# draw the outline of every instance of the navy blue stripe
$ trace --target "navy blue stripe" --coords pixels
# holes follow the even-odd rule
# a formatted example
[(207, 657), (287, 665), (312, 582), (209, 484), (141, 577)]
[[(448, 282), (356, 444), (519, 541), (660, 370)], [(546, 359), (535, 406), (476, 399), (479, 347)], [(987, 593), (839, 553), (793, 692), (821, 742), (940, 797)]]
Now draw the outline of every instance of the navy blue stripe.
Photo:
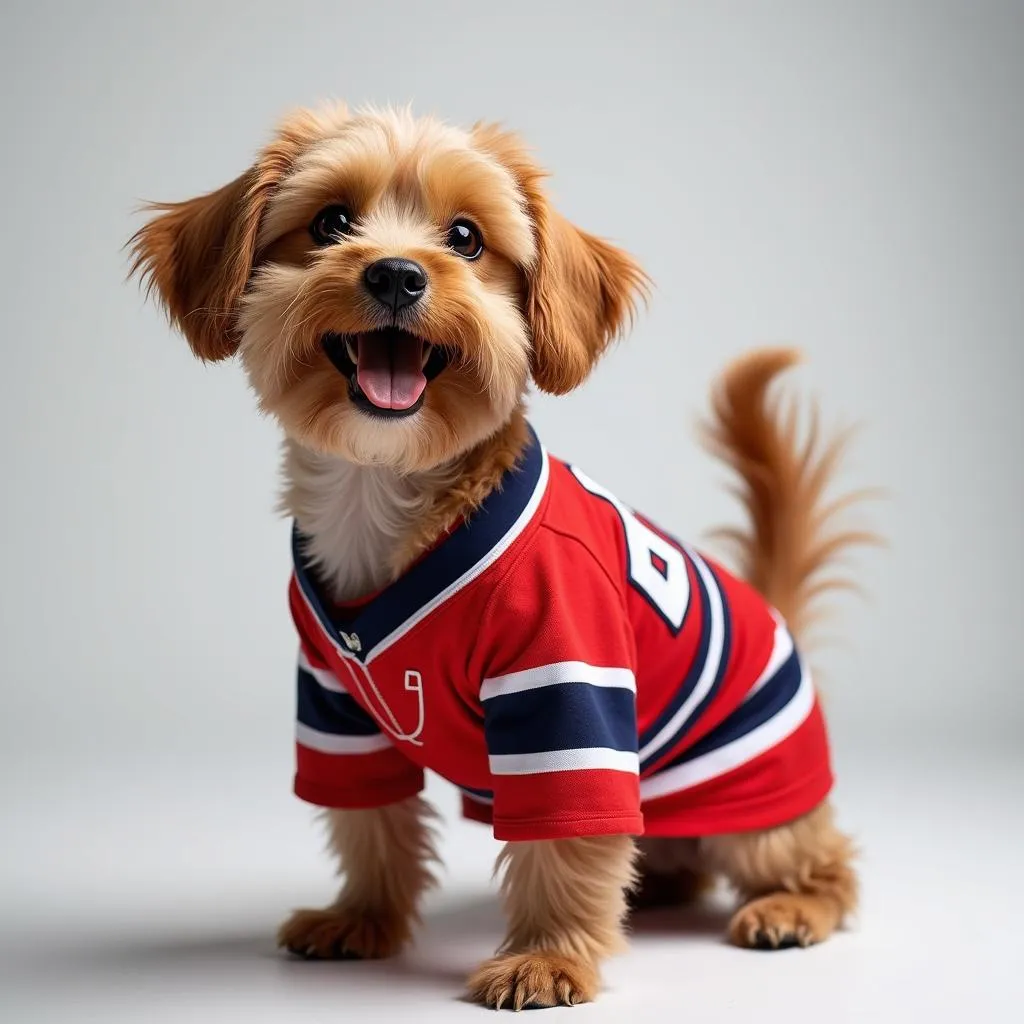
[[(692, 725), (700, 721), (703, 714), (718, 695), (727, 673), (731, 657), (732, 635), (732, 621), (730, 609), (725, 591), (713, 567), (705, 561), (706, 566), (719, 592), (722, 610), (722, 640), (721, 657), (716, 675), (703, 700), (697, 705), (687, 721), (673, 739), (669, 741), (672, 747), (684, 739)], [(671, 749), (670, 745), (661, 749)]]
[(578, 682), (570, 682), (494, 697), (484, 701), (485, 731), (488, 753), (493, 755), (530, 753), (596, 747), (637, 752), (637, 731), (634, 692), (620, 687), (600, 687)]
[(474, 796), (488, 800), (493, 800), (493, 791), (484, 789), (477, 789), (465, 786), (458, 787), (465, 793), (471, 796)]
[(297, 684), (298, 690), (297, 715), (299, 722), (323, 733), (348, 736), (369, 736), (379, 734), (380, 730), (371, 718), (349, 694), (327, 690), (308, 672), (300, 668), (298, 672)]
[[(684, 550), (684, 557), (688, 566), (693, 570), (692, 575), (699, 599), (701, 611), (701, 632), (695, 656), (684, 679), (663, 711), (649, 728), (641, 735), (639, 744), (641, 748), (651, 741), (671, 720), (693, 691), (700, 676), (707, 658), (710, 639), (710, 599), (702, 577), (689, 555)], [(652, 757), (645, 759), (641, 766), (641, 772), (647, 764), (658, 756), (658, 751)]]
[[(375, 646), (484, 558), (508, 532), (530, 502), (543, 468), (543, 450), (531, 427), (528, 443), (515, 467), (504, 474), (498, 488), (491, 492), (474, 513), (423, 559), (386, 589), (357, 615), (342, 627), (346, 632), (358, 634), (361, 650), (354, 655), (363, 661)], [(336, 627), (326, 612), (314, 570), (308, 563), (303, 550), (304, 539), (296, 524), (293, 530), (293, 558), (297, 580), (321, 624), (330, 637), (345, 650)]]
[(717, 727), (678, 757), (666, 764), (665, 768), (685, 763), (735, 741), (767, 722), (777, 714), (795, 697), (802, 679), (802, 669), (798, 655), (795, 651), (790, 657), (756, 694), (740, 706)]
[[(727, 673), (731, 655), (732, 635), (732, 625), (731, 614), (726, 594), (713, 567), (705, 561), (708, 572), (719, 594), (722, 613), (722, 641), (721, 656), (715, 676), (706, 694), (678, 730), (653, 753), (642, 760), (640, 767), (641, 774), (647, 770), (663, 756), (679, 744), (717, 696)], [(699, 571), (694, 563), (695, 575), (699, 582), (704, 619), (698, 657), (691, 666), (682, 688), (669, 706), (677, 710), (692, 692), (700, 675), (707, 657), (710, 628), (710, 598)], [(658, 719), (663, 722), (667, 721), (671, 716), (664, 713)], [(653, 737), (658, 730), (651, 729), (646, 732)]]

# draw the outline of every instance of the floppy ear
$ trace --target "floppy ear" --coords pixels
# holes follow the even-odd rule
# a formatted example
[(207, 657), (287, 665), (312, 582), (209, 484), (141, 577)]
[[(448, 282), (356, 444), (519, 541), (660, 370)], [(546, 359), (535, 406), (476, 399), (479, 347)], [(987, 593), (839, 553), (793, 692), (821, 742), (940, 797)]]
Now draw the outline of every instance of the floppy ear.
[(535, 265), (527, 270), (527, 316), (533, 335), (532, 372), (537, 386), (550, 394), (565, 394), (584, 382), (599, 357), (632, 319), (638, 299), (647, 297), (648, 277), (631, 256), (609, 243), (578, 229), (551, 208), (546, 199), (532, 209), (538, 248)]
[(637, 302), (648, 297), (649, 277), (631, 256), (611, 244), (575, 227), (553, 209), (542, 184), (546, 176), (518, 137), (494, 124), (480, 124), (473, 127), (474, 142), (512, 173), (533, 226), (536, 245), (535, 259), (525, 270), (525, 313), (532, 332), (532, 375), (537, 386), (550, 394), (565, 394), (585, 381), (598, 358), (632, 319)]
[(146, 209), (160, 213), (140, 229), (128, 243), (132, 254), (131, 274), (139, 274), (149, 295), (155, 290), (173, 325), (182, 332), (195, 354), (203, 360), (220, 360), (233, 354), (239, 345), (234, 326), (237, 307), (253, 269), (259, 227), (268, 199), (302, 150), (344, 121), (348, 115), (342, 104), (319, 111), (297, 111), (284, 121), (277, 134), (248, 171), (216, 191), (180, 203), (150, 204)]
[(216, 191), (177, 204), (151, 204), (148, 209), (161, 212), (138, 231), (130, 242), (133, 259), (131, 273), (141, 275), (148, 293), (155, 291), (174, 325), (184, 335), (195, 354), (203, 360), (219, 360), (231, 355), (238, 345), (233, 330), (235, 310), (251, 271), (259, 222), (267, 191), (258, 189), (256, 172), (252, 169)]

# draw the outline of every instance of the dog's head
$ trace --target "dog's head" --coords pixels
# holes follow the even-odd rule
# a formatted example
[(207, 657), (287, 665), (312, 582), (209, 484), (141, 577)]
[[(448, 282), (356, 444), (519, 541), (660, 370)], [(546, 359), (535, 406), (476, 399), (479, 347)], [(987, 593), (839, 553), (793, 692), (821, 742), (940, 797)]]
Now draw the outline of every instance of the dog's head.
[(544, 175), (515, 136), (489, 125), (466, 132), (400, 112), (349, 114), (341, 108), (290, 116), (250, 169), (217, 192), (165, 207), (133, 237), (134, 264), (200, 358), (217, 361), (238, 351), (263, 409), (275, 415), (288, 435), (306, 447), (408, 472), (440, 465), (494, 433), (518, 407), (531, 376), (541, 390), (560, 395), (578, 386), (628, 319), (647, 279), (634, 261), (622, 251), (576, 228), (552, 209), (541, 186)]

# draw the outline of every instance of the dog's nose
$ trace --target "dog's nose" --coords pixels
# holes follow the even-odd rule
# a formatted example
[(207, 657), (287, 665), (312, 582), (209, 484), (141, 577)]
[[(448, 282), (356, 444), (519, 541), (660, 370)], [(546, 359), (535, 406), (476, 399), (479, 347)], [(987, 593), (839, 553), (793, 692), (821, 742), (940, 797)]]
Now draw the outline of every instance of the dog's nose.
[(397, 258), (385, 258), (372, 263), (365, 271), (364, 278), (367, 289), (372, 296), (394, 312), (415, 304), (423, 295), (427, 284), (427, 277), (423, 268), (412, 260)]

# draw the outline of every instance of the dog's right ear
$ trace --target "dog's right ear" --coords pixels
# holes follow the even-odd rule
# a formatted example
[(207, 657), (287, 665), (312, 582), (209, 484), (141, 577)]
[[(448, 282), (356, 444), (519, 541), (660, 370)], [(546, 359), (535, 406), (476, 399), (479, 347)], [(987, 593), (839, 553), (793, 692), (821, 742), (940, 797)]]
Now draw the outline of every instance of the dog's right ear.
[(174, 204), (151, 204), (147, 209), (159, 213), (131, 238), (132, 274), (140, 275), (149, 294), (155, 291), (174, 325), (184, 335), (195, 354), (203, 360), (219, 360), (231, 355), (237, 346), (233, 328), (237, 304), (251, 272), (260, 217), (266, 201), (267, 189), (261, 189), (255, 167), (214, 192)]
[(215, 191), (180, 203), (150, 204), (147, 209), (158, 214), (138, 231), (128, 243), (132, 254), (131, 273), (141, 277), (148, 295), (155, 291), (175, 327), (183, 333), (194, 353), (203, 360), (221, 360), (233, 354), (238, 346), (235, 324), (239, 301), (253, 271), (260, 222), (270, 196), (303, 150), (343, 123), (348, 116), (345, 107), (339, 104), (318, 111), (298, 110), (282, 123), (274, 140), (261, 152), (255, 164), (237, 179)]

